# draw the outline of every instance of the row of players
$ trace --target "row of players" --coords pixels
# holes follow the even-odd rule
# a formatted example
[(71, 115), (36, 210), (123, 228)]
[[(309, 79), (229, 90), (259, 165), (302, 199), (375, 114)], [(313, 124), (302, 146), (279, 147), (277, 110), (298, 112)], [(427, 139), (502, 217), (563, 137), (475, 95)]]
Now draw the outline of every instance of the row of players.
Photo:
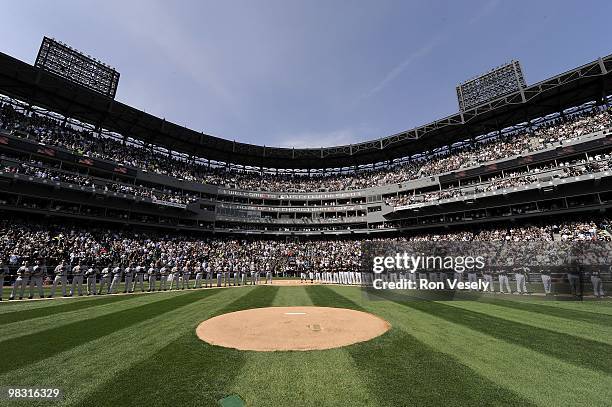
[[(560, 273), (545, 267), (540, 268), (536, 271), (540, 276), (545, 295), (553, 295), (553, 274), (563, 277), (557, 280), (568, 281), (571, 295), (582, 296), (582, 286), (583, 276), (591, 280), (594, 297), (601, 298), (605, 296), (603, 285), (603, 274), (609, 268), (605, 267), (594, 267), (582, 270), (576, 268), (572, 268), (566, 272)], [(510, 283), (512, 276), (516, 285), (515, 294), (529, 294), (527, 287), (531, 268), (523, 266), (511, 268), (487, 269), (482, 271), (482, 279), (488, 283), (488, 292), (495, 292), (494, 284), (497, 279), (500, 294), (513, 293)], [(424, 280), (428, 282), (444, 282), (450, 278), (449, 273), (430, 271), (432, 272), (400, 273), (381, 274), (382, 280), (396, 283), (403, 279), (410, 281), (414, 284), (419, 280)], [(478, 273), (472, 271), (467, 273), (457, 272), (452, 273), (452, 279), (462, 283), (466, 274), (468, 283), (478, 283)], [(612, 273), (612, 266), (609, 269)]]
[[(132, 293), (139, 287), (141, 292), (148, 292), (209, 287), (234, 286), (259, 284), (262, 272), (265, 276), (264, 284), (272, 284), (275, 267), (270, 263), (265, 263), (262, 271), (258, 270), (254, 263), (233, 267), (228, 265), (217, 271), (212, 270), (208, 261), (188, 261), (181, 265), (165, 265), (158, 261), (148, 266), (120, 267), (117, 263), (101, 268), (94, 266), (94, 262), (80, 262), (72, 267), (62, 260), (55, 268), (52, 274), (54, 277), (49, 298), (54, 296), (59, 285), (63, 296), (83, 295), (84, 291), (89, 295), (116, 294), (122, 282), (124, 283), (123, 293)], [(26, 259), (17, 270), (9, 300), (22, 299), (26, 288), (29, 284), (29, 298), (32, 299), (37, 289), (40, 299), (44, 297), (43, 284), (44, 278), (48, 275), (47, 268), (43, 260), (38, 260), (33, 267)], [(321, 272), (307, 271), (300, 266), (300, 282), (306, 282), (309, 276), (312, 282), (343, 284), (361, 284), (361, 273), (345, 271), (329, 271)], [(0, 288), (3, 287), (4, 279), (8, 274), (8, 265), (0, 263)], [(70, 293), (67, 294), (69, 271), (72, 278)], [(0, 289), (0, 301), (2, 301), (2, 290)], [(193, 274), (194, 280), (191, 286), (191, 279)], [(145, 291), (145, 280), (148, 284)], [(285, 272), (292, 272), (288, 268)]]

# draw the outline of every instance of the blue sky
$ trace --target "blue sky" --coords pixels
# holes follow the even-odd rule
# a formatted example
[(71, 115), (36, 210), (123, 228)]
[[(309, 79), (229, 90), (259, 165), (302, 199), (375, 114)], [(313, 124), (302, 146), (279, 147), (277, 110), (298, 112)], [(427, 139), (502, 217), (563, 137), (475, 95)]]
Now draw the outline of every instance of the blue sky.
[(529, 85), (612, 52), (609, 18), (612, 14), (612, 1), (520, 1), (516, 0), (408, 1), (321, 0), (135, 1), (47, 1), (4, 1), (0, 37), (1, 51), (33, 64), (43, 34), (52, 36), (116, 67), (121, 74), (117, 99), (138, 108), (199, 131), (239, 141), (276, 146), (314, 147), (343, 144), (381, 137), (424, 124), (457, 111), (455, 85), (510, 60), (520, 59)]

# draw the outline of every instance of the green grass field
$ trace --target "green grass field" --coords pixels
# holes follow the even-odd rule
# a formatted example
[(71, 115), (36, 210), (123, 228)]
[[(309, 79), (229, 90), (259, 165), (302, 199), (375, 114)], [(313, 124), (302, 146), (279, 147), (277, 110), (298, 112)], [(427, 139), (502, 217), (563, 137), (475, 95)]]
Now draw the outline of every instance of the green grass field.
[[(0, 386), (60, 387), (66, 394), (62, 402), (0, 401), (4, 405), (147, 406), (215, 406), (219, 398), (238, 393), (249, 406), (488, 406), (527, 406), (612, 405), (612, 302), (538, 302), (532, 299), (511, 300), (506, 297), (488, 301), (418, 302), (368, 301), (357, 287), (324, 286), (284, 287), (261, 286), (236, 288), (156, 293), (148, 295), (111, 296), (24, 302), (0, 303)], [(372, 341), (331, 350), (303, 352), (245, 352), (211, 346), (196, 339), (195, 328), (203, 319), (233, 311), (258, 307), (312, 305), (352, 308), (371, 312), (389, 321), (393, 329)]]

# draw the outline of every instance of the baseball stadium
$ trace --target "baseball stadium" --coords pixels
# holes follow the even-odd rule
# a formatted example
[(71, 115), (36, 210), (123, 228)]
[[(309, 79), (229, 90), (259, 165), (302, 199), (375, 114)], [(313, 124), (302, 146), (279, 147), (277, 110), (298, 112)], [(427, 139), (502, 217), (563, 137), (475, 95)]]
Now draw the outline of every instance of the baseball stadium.
[(0, 51), (0, 406), (56, 405), (65, 406), (612, 406), (612, 111), (612, 55), (593, 58), (531, 84), (521, 62), (515, 59), (456, 85), (456, 113), (398, 133), (327, 147), (277, 147), (210, 135), (117, 99), (121, 73), (115, 68), (45, 33), (33, 63)]

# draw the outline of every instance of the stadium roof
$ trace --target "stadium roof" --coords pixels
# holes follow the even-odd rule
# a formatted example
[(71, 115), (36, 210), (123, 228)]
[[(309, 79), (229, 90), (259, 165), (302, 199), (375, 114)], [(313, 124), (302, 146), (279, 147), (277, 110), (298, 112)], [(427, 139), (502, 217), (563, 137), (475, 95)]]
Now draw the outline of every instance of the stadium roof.
[(106, 97), (0, 52), (0, 92), (7, 95), (102, 128), (186, 153), (213, 160), (244, 165), (291, 169), (307, 169), (345, 167), (378, 162), (404, 157), (432, 149), (539, 117), (590, 101), (602, 100), (612, 89), (612, 55), (602, 58), (464, 112), (455, 114), (422, 126), (386, 137), (350, 145), (319, 148), (284, 148), (263, 146), (237, 142), (201, 133), (173, 123)]

